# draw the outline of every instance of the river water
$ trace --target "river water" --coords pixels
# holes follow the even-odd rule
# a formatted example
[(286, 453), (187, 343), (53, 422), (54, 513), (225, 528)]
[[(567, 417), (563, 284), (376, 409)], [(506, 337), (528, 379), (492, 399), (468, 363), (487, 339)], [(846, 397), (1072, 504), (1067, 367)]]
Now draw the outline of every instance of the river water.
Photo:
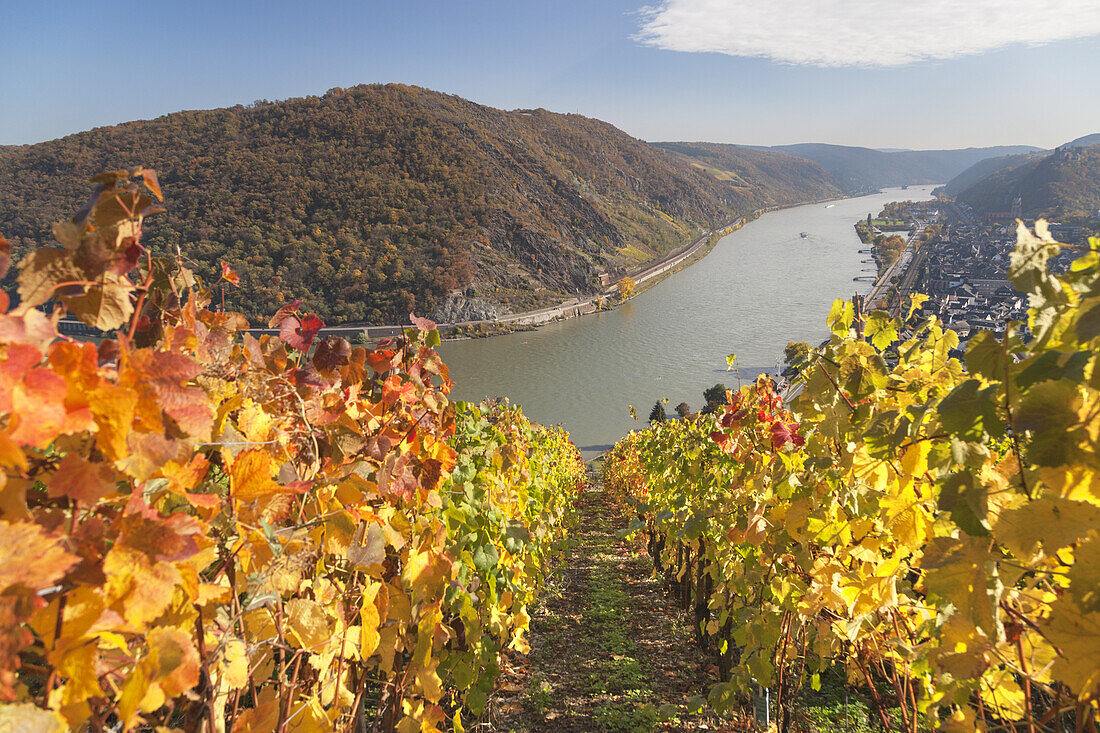
[[(703, 390), (719, 382), (731, 388), (763, 371), (775, 373), (788, 340), (818, 343), (828, 336), (824, 320), (834, 299), (868, 291), (870, 284), (852, 278), (874, 274), (852, 225), (856, 219), (877, 214), (887, 201), (930, 199), (933, 186), (911, 186), (908, 190), (888, 189), (875, 195), (802, 206), (768, 213), (722, 239), (704, 259), (665, 279), (617, 309), (545, 325), (536, 330), (489, 338), (445, 343), (439, 348), (456, 384), (451, 397), (468, 401), (501, 396), (521, 405), (528, 417), (545, 424), (563, 423), (587, 459), (605, 449), (630, 430), (644, 426), (656, 400), (668, 397), (667, 412), (686, 401), (694, 411), (703, 405)], [(727, 371), (726, 356), (736, 354), (738, 370)], [(628, 405), (636, 406), (637, 424), (629, 415)]]

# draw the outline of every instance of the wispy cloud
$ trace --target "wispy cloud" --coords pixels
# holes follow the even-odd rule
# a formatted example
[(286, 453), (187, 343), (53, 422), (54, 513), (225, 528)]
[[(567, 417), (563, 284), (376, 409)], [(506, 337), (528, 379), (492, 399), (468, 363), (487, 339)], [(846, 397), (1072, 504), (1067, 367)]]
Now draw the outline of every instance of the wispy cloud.
[(635, 39), (651, 46), (685, 52), (715, 52), (738, 56), (761, 57), (795, 65), (883, 67), (976, 54), (1015, 44), (1040, 45), (1060, 40), (1100, 35), (1100, 0), (663, 0), (659, 5), (642, 9), (643, 25)]

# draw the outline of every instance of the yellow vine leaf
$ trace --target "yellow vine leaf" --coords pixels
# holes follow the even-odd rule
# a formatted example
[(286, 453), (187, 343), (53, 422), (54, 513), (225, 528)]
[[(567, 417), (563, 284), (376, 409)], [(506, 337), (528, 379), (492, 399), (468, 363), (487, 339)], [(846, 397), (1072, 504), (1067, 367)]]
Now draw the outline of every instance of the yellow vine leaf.
[(233, 639), (224, 643), (220, 664), (222, 675), (221, 682), (230, 689), (243, 689), (248, 683), (249, 659), (247, 653), (247, 647), (244, 641), (237, 639)]
[(132, 429), (138, 398), (134, 391), (112, 384), (106, 383), (100, 385), (88, 394), (89, 405), (97, 428), (97, 444), (112, 460), (119, 461), (129, 455), (127, 439)]
[(86, 643), (68, 651), (56, 665), (59, 673), (66, 681), (62, 686), (51, 692), (49, 699), (50, 707), (61, 712), (68, 722), (75, 728), (88, 719), (91, 711), (86, 702), (90, 699), (101, 696), (103, 692), (96, 676), (98, 652), (95, 643)]
[(995, 635), (994, 597), (1000, 585), (992, 574), (992, 558), (987, 544), (973, 538), (954, 540), (947, 538), (935, 538), (929, 545), (923, 565), (928, 571), (925, 577), (925, 583), (929, 591), (954, 602), (958, 613), (989, 635)]
[(1054, 676), (1069, 686), (1075, 697), (1082, 701), (1093, 701), (1100, 700), (1100, 653), (1100, 611), (1085, 612), (1070, 598), (1064, 596), (1052, 604), (1049, 617), (1041, 627), (1044, 634), (1061, 652), (1054, 662)]
[(316, 602), (308, 599), (296, 598), (287, 602), (286, 606), (287, 622), (287, 628), (292, 645), (308, 651), (316, 651), (332, 637), (332, 620), (323, 608)]
[(949, 717), (942, 721), (939, 729), (947, 733), (974, 733), (980, 729), (977, 722), (975, 711), (969, 707), (955, 708)]
[(883, 514), (883, 524), (900, 546), (899, 551), (910, 552), (922, 546), (932, 532), (933, 520), (931, 514), (911, 489), (899, 491), (897, 494), (889, 493), (881, 498), (880, 503)]
[(1044, 483), (1054, 494), (1066, 499), (1077, 501), (1086, 501), (1100, 507), (1100, 473), (1089, 465), (1077, 463), (1065, 465), (1040, 467), (1038, 471), (1040, 477)]
[(973, 679), (980, 676), (986, 664), (985, 655), (989, 643), (970, 619), (956, 613), (950, 617), (944, 625), (940, 635), (938, 648), (932, 654), (938, 668), (959, 679)]
[(233, 726), (232, 733), (269, 733), (277, 728), (279, 713), (278, 706), (279, 702), (275, 695), (275, 689), (269, 686), (261, 689), (259, 695), (259, 699), (253, 707), (244, 711)]
[(190, 689), (198, 683), (200, 670), (198, 653), (193, 644), (190, 633), (182, 629), (171, 627), (155, 627), (146, 638), (150, 653), (146, 660), (148, 667), (150, 680), (154, 682), (165, 699), (173, 698)]
[(121, 612), (124, 618), (136, 628), (142, 628), (153, 621), (163, 613), (172, 599), (175, 588), (183, 581), (180, 572), (173, 564), (161, 561), (151, 562), (145, 554), (123, 547), (115, 547), (107, 554), (103, 563), (103, 570), (107, 577), (106, 594), (109, 604)]
[(272, 459), (265, 451), (258, 449), (244, 451), (235, 456), (229, 469), (230, 489), (235, 500), (246, 501), (262, 498), (279, 492), (280, 488), (272, 478), (275, 472)]
[(270, 415), (258, 404), (250, 399), (245, 399), (236, 421), (238, 426), (246, 440), (260, 442), (268, 440), (271, 434), (274, 421)]
[(333, 729), (333, 723), (335, 716), (339, 714), (339, 710), (326, 710), (321, 704), (318, 696), (311, 696), (305, 700), (292, 704), (286, 730), (290, 733), (330, 733)]
[(1082, 542), (1076, 549), (1074, 563), (1069, 572), (1070, 587), (1069, 592), (1081, 609), (1090, 612), (1100, 611), (1100, 538), (1094, 538), (1086, 542)]
[(55, 712), (41, 709), (32, 703), (0, 704), (0, 733), (65, 733), (70, 729), (64, 719)]
[(981, 683), (981, 697), (999, 717), (1009, 720), (1022, 720), (1025, 714), (1025, 697), (1024, 692), (1008, 670), (999, 669), (983, 676)]
[(1021, 506), (1001, 513), (994, 527), (999, 540), (1015, 554), (1020, 557), (1030, 556), (1036, 546), (1041, 545), (1048, 557), (1058, 550), (1076, 543), (1097, 532), (1100, 527), (1100, 507), (1088, 503), (1048, 496), (1044, 496)]
[(402, 579), (406, 587), (411, 590), (413, 601), (416, 602), (423, 598), (437, 596), (444, 583), (451, 579), (452, 561), (432, 548), (411, 553), (402, 570)]

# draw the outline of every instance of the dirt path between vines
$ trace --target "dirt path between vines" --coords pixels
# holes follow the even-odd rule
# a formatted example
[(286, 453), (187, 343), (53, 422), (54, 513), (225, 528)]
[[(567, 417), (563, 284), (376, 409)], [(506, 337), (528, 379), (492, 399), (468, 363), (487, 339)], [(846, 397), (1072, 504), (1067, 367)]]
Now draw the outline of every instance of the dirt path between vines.
[(529, 656), (509, 655), (497, 690), (476, 730), (489, 731), (577, 733), (700, 730), (723, 731), (746, 729), (744, 724), (720, 720), (698, 699), (718, 677), (713, 658), (695, 645), (687, 617), (678, 609), (660, 581), (651, 577), (652, 563), (642, 547), (616, 537), (616, 531), (628, 524), (619, 507), (604, 494), (596, 476), (589, 476), (594, 485), (579, 499), (579, 526), (575, 528), (565, 560), (549, 580), (539, 607), (532, 612)]

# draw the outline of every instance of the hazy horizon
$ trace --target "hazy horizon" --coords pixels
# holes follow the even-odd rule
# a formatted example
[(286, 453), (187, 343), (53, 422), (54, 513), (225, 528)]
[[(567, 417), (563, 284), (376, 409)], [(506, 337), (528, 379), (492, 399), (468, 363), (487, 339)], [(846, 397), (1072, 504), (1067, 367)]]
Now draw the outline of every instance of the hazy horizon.
[[(897, 0), (787, 0), (777, 3), (712, 0), (615, 0), (597, 5), (569, 0), (549, 6), (491, 1), (474, 6), (430, 0), (402, 4), (330, 2), (303, 16), (299, 5), (278, 1), (153, 6), (130, 19), (121, 38), (117, 20), (91, 6), (16, 5), (10, 8), (0, 61), (11, 72), (0, 78), (0, 145), (34, 144), (90, 129), (192, 109), (208, 109), (321, 94), (333, 87), (392, 82), (417, 85), (502, 109), (539, 107), (601, 119), (647, 141), (691, 140), (765, 146), (812, 142), (865, 147), (931, 150), (1016, 144), (1051, 148), (1092, 132), (1100, 113), (1100, 97), (1088, 93), (1100, 62), (1100, 1), (1047, 0), (1043, 14), (1022, 0), (977, 0), (962, 11), (944, 0), (930, 0), (917, 8)], [(116, 39), (121, 52), (106, 56), (104, 39)]]

